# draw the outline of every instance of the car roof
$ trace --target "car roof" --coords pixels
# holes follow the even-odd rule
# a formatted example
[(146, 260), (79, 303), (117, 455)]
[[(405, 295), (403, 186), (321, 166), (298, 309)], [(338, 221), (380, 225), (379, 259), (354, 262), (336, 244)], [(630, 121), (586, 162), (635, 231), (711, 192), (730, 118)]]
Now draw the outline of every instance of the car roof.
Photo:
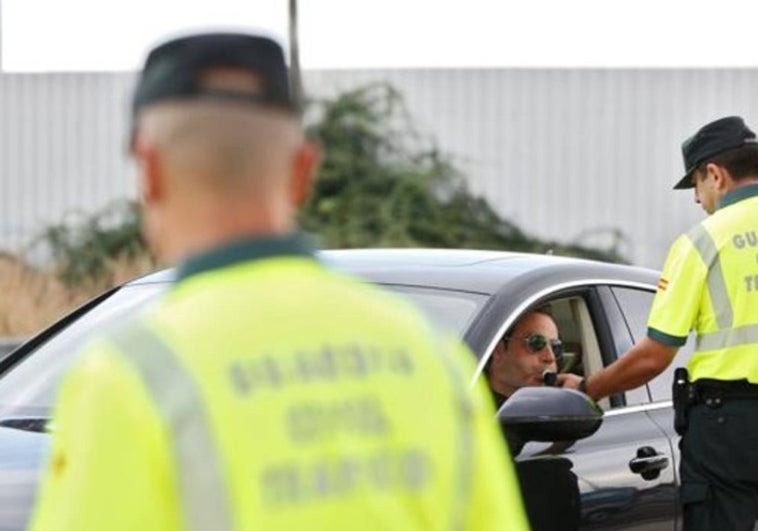
[[(659, 273), (653, 270), (633, 266), (545, 254), (520, 253), (501, 251), (452, 249), (404, 248), (400, 249), (356, 249), (319, 251), (318, 256), (326, 265), (343, 272), (365, 278), (373, 282), (382, 284), (416, 286), (481, 293), (490, 295), (518, 277), (535, 282), (548, 278), (560, 281), (589, 280), (623, 280), (653, 285), (657, 280)], [(175, 269), (168, 269), (144, 276), (129, 283), (133, 285), (140, 284), (172, 282), (175, 278)]]
[(492, 295), (505, 285), (518, 278), (529, 278), (533, 281), (548, 277), (560, 281), (584, 279), (621, 279), (649, 284), (657, 281), (658, 273), (652, 270), (626, 265), (614, 264), (582, 259), (544, 254), (519, 253), (500, 251), (433, 249), (364, 249), (360, 250), (340, 250), (324, 252), (324, 262), (340, 270), (367, 278), (377, 283), (411, 285), (475, 292)]

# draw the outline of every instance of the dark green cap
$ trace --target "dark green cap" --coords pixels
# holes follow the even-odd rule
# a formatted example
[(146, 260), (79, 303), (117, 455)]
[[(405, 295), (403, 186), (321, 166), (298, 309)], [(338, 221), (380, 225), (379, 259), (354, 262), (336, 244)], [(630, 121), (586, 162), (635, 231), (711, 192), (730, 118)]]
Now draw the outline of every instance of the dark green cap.
[(693, 188), (692, 173), (702, 164), (712, 158), (726, 151), (751, 144), (756, 144), (756, 134), (746, 125), (741, 117), (735, 116), (728, 116), (707, 124), (682, 143), (682, 152), (686, 174), (675, 184), (674, 189), (682, 189)]
[[(288, 72), (282, 47), (272, 39), (261, 36), (237, 33), (208, 33), (186, 36), (168, 41), (154, 48), (149, 54), (139, 79), (132, 103), (133, 118), (145, 106), (165, 100), (183, 100), (195, 98), (223, 99), (275, 106), (297, 112), (298, 106), (291, 94)], [(262, 81), (263, 89), (260, 94), (206, 87), (201, 82), (203, 73), (210, 68), (229, 67), (252, 70)]]

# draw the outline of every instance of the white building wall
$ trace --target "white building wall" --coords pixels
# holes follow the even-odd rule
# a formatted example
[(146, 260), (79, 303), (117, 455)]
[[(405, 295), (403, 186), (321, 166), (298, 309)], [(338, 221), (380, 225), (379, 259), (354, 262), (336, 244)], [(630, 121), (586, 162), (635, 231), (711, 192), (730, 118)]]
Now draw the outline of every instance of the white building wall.
[(128, 97), (132, 76), (120, 74), (2, 74), (0, 78), (0, 242), (0, 248), (16, 250), (22, 247), (49, 224), (60, 222), (64, 215), (73, 215), (79, 211), (90, 212), (101, 208), (114, 198), (135, 197), (135, 187), (129, 175), (123, 134), (127, 123)]
[[(751, 126), (758, 127), (758, 69), (663, 70), (537, 69), (481, 70), (416, 70), (314, 71), (305, 73), (306, 92), (323, 97), (369, 82), (388, 81), (403, 93), (418, 131), (436, 140), (441, 148), (468, 175), (473, 192), (484, 195), (501, 214), (539, 237), (590, 244), (607, 243), (608, 238), (596, 234), (618, 227), (630, 238), (621, 249), (635, 263), (659, 268), (671, 239), (703, 216), (689, 192), (672, 192), (671, 187), (682, 171), (679, 143), (707, 121), (729, 114), (741, 114)], [(3, 74), (0, 83), (0, 248), (18, 249), (34, 235), (69, 211), (94, 211), (115, 199), (136, 195), (125, 153), (128, 101), (134, 77), (128, 74), (97, 74)]]
[(437, 136), (444, 151), (452, 154), (470, 177), (471, 189), (486, 196), (502, 215), (540, 236), (565, 241), (577, 240), (586, 243), (606, 243), (609, 239), (590, 235), (617, 227), (630, 238), (622, 250), (637, 264), (660, 267), (672, 239), (703, 216), (690, 191), (674, 192), (670, 188), (683, 172), (680, 151), (680, 142), (708, 121), (730, 114), (740, 114), (758, 131), (758, 69), (663, 70), (553, 69), (469, 70), (400, 70), (385, 72), (313, 72), (308, 79), (310, 91), (327, 93), (374, 80), (386, 79), (403, 91), (420, 130)]

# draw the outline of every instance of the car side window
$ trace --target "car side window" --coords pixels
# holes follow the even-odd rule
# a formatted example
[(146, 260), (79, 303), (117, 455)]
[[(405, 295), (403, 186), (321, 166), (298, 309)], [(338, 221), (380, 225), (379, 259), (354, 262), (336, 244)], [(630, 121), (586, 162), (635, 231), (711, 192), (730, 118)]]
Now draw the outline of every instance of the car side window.
[[(587, 358), (586, 353), (596, 342), (586, 336), (586, 328), (582, 326), (576, 306), (580, 297), (566, 297), (540, 302), (514, 318), (508, 329), (499, 332), (499, 339), (514, 331), (521, 319), (528, 318), (530, 323), (525, 326), (546, 326), (545, 314), (555, 323), (561, 343), (560, 352), (556, 354), (556, 364), (559, 372), (569, 372), (583, 376), (586, 369), (585, 363)], [(493, 391), (503, 393), (498, 387), (507, 388), (540, 385), (534, 377), (534, 370), (544, 371), (548, 359), (545, 355), (545, 347), (530, 352), (536, 356), (524, 355), (531, 347), (519, 348), (512, 350), (501, 341), (495, 341), (491, 351), (486, 354), (487, 362), (483, 374)], [(531, 317), (534, 313), (543, 315), (538, 318)]]
[[(588, 375), (598, 371), (603, 367), (601, 348), (595, 326), (585, 298), (578, 294), (543, 301), (537, 305), (548, 308), (549, 312), (556, 324), (563, 347), (563, 362), (559, 368), (559, 372), (568, 372), (582, 376)], [(610, 402), (606, 398), (598, 403), (604, 409), (610, 409)]]
[[(573, 373), (582, 376), (587, 376), (598, 372), (615, 359), (615, 354), (626, 350), (632, 345), (632, 338), (619, 303), (606, 287), (608, 301), (602, 301), (592, 296), (594, 292), (587, 290), (579, 290), (536, 301), (530, 308), (547, 307), (558, 329), (560, 338), (563, 344), (564, 358), (560, 371)], [(603, 410), (608, 410), (614, 408), (649, 404), (650, 398), (647, 387), (643, 386), (614, 396), (614, 401), (607, 397), (597, 402)], [(641, 311), (636, 312), (635, 326), (638, 332), (644, 334), (646, 317), (652, 295), (642, 291), (628, 295)], [(488, 361), (483, 373), (484, 378), (488, 378), (493, 351), (483, 354)], [(614, 323), (597, 321), (608, 318), (608, 310), (615, 316)], [(637, 301), (635, 297), (642, 297), (641, 301)], [(628, 306), (630, 302), (623, 301)], [(611, 303), (611, 308), (605, 307)]]
[[(560, 323), (559, 328), (563, 336), (567, 337), (569, 342), (575, 342), (581, 346), (581, 371), (570, 370), (582, 376), (588, 376), (602, 370), (605, 365), (603, 353), (609, 349), (610, 345), (605, 344), (598, 330), (598, 323), (595, 318), (599, 318), (599, 316), (590, 311), (590, 303), (585, 295), (576, 295), (564, 299), (560, 299), (555, 302), (564, 303), (570, 308), (571, 318)], [(597, 402), (603, 410), (609, 410), (613, 408), (639, 404), (648, 402), (648, 396), (646, 391), (632, 390), (623, 394), (623, 402), (619, 403), (614, 402), (607, 398), (602, 399)]]
[[(623, 312), (635, 343), (647, 335), (647, 318), (655, 295), (653, 291), (640, 289), (613, 287), (613, 292)], [(693, 351), (694, 345), (692, 334), (685, 345), (679, 349), (676, 357), (666, 370), (648, 383), (648, 387), (653, 402), (671, 400), (671, 387), (674, 369), (680, 366), (685, 366)]]
[(651, 291), (639, 289), (617, 287), (613, 287), (612, 290), (621, 308), (635, 343), (641, 338), (646, 336), (647, 326), (647, 318), (655, 293)]

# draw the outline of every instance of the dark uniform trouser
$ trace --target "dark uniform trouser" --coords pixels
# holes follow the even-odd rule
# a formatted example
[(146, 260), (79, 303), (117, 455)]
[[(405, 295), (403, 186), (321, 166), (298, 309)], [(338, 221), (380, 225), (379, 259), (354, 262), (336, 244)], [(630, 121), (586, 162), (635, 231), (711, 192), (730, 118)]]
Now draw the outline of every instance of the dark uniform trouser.
[(689, 412), (689, 426), (680, 444), (682, 458), (680, 500), (683, 506), (684, 531), (715, 530), (734, 531), (753, 530), (758, 514), (758, 400), (735, 399), (722, 401), (719, 407), (711, 407), (702, 403), (692, 407)]

